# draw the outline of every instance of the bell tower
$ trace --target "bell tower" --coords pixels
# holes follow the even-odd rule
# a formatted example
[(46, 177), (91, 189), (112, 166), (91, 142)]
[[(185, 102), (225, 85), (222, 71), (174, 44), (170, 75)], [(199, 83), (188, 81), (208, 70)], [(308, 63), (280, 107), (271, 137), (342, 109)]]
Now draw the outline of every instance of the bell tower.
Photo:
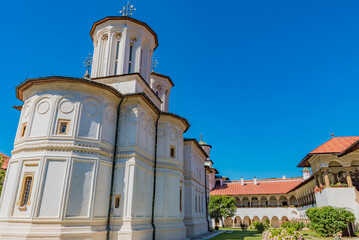
[(123, 16), (107, 17), (98, 21), (93, 24), (90, 34), (94, 44), (93, 62), (91, 74), (91, 78), (97, 78), (120, 75), (134, 73), (139, 73), (148, 84), (150, 81), (152, 55), (158, 44), (157, 34), (145, 23), (128, 16), (133, 12), (132, 6), (126, 6), (122, 12)]

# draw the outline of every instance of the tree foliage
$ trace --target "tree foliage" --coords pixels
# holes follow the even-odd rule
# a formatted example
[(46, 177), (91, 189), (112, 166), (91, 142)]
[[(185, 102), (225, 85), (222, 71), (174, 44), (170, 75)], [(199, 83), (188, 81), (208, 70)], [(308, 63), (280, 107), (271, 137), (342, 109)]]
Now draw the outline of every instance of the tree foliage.
[(6, 170), (3, 169), (2, 166), (4, 162), (5, 158), (2, 156), (0, 156), (0, 196), (2, 191), (4, 180), (5, 180), (5, 176)]
[(311, 226), (320, 236), (324, 237), (333, 236), (337, 234), (338, 232), (342, 232), (347, 226), (349, 222), (352, 222), (356, 219), (353, 213), (343, 208), (337, 208), (329, 206), (325, 206), (327, 207), (313, 208), (307, 209), (306, 214), (311, 222)]
[(210, 196), (209, 209), (209, 213), (210, 217), (215, 219), (216, 223), (220, 220), (222, 221), (228, 217), (233, 217), (235, 214), (236, 210), (235, 201), (236, 201), (234, 197), (222, 196)]

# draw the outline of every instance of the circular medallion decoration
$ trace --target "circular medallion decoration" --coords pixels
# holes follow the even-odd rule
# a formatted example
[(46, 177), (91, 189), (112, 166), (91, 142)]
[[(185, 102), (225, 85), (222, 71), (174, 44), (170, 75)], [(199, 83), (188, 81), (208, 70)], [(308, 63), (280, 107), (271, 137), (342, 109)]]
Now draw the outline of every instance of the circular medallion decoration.
[(171, 132), (170, 137), (170, 139), (174, 142), (176, 139), (176, 133), (175, 132)]
[(71, 102), (67, 100), (66, 100), (62, 102), (61, 101), (60, 108), (61, 112), (66, 113), (64, 114), (70, 113), (72, 112), (74, 108), (74, 104)]
[(115, 118), (115, 114), (113, 110), (110, 108), (109, 108), (106, 113), (106, 118), (109, 123), (110, 123), (114, 122)]
[(95, 104), (91, 103), (87, 103), (84, 108), (86, 114), (91, 117), (95, 116), (97, 114), (98, 110)]
[(38, 113), (43, 114), (44, 114), (49, 110), (50, 104), (48, 102), (44, 101), (40, 103), (37, 108)]
[(28, 117), (28, 116), (30, 112), (30, 107), (31, 106), (27, 105), (24, 110), (24, 116), (25, 118)]

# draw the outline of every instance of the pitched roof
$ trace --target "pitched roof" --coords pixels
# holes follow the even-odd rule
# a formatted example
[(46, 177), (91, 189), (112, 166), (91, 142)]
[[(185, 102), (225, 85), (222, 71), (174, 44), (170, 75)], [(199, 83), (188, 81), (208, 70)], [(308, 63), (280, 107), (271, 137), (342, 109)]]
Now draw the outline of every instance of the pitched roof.
[(334, 137), (328, 141), (318, 147), (306, 155), (304, 159), (298, 164), (298, 167), (308, 167), (310, 166), (309, 162), (308, 162), (311, 157), (311, 156), (319, 154), (325, 154), (344, 155), (356, 149), (357, 146), (359, 142), (359, 136), (353, 136), (351, 137)]
[(226, 182), (221, 186), (216, 186), (210, 193), (210, 195), (253, 195), (262, 194), (260, 195), (267, 194), (285, 194), (289, 192), (294, 188), (303, 182), (302, 176), (297, 178), (277, 179), (267, 179), (257, 180), (257, 185), (254, 185), (253, 180), (249, 181), (244, 181), (244, 185), (241, 185), (241, 181)]
[(8, 163), (10, 159), (10, 157), (2, 153), (0, 153), (0, 156), (4, 158), (4, 161), (1, 167), (2, 168), (6, 170), (8, 165)]

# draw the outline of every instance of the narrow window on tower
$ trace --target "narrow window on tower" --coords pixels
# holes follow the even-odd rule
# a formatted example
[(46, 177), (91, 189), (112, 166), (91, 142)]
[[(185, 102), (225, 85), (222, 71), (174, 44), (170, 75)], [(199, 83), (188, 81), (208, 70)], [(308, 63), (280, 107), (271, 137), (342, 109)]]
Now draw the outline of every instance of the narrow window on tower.
[(131, 44), (130, 47), (129, 58), (128, 73), (131, 73), (132, 65), (132, 58), (133, 48), (133, 44)]
[(26, 210), (26, 206), (30, 205), (30, 201), (31, 193), (33, 182), (33, 173), (25, 173), (23, 180), (20, 194), (20, 198), (18, 203), (20, 211), (21, 210)]
[(175, 146), (170, 146), (170, 157), (175, 158)]
[(179, 203), (180, 201), (180, 207), (179, 205), (180, 209), (180, 212), (182, 212), (182, 187), (180, 187), (180, 197), (179, 201), (180, 199)]
[(115, 200), (115, 207), (116, 209), (120, 208), (121, 195), (120, 197), (120, 195), (116, 195)]
[(21, 138), (23, 138), (25, 135), (26, 131), (27, 123), (23, 123), (21, 128), (20, 137)]
[(69, 126), (70, 120), (62, 120), (60, 119), (58, 123), (58, 129), (57, 134), (63, 135), (67, 135), (68, 133)]
[(114, 75), (117, 75), (118, 63), (119, 51), (120, 41), (117, 41), (116, 43), (116, 47), (115, 62)]

